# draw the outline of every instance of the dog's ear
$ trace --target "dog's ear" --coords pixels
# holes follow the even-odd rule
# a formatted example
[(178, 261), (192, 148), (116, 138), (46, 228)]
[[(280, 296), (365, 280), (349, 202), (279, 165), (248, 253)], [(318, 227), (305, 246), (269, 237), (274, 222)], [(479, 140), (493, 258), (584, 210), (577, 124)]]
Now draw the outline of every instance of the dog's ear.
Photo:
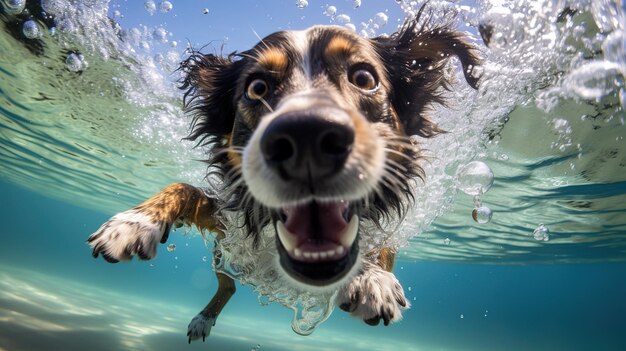
[(478, 79), (472, 75), (473, 68), (477, 66), (480, 62), (474, 47), (466, 41), (463, 34), (454, 30), (448, 25), (430, 26), (427, 19), (419, 25), (424, 6), (415, 19), (407, 20), (397, 32), (387, 37), (379, 37), (371, 39), (385, 64), (392, 88), (391, 99), (392, 104), (405, 129), (406, 135), (419, 135), (425, 137), (429, 137), (442, 132), (425, 114), (429, 106), (433, 103), (445, 104), (441, 89), (449, 89), (451, 83), (443, 72), (445, 66), (451, 56), (457, 56), (463, 67), (465, 78), (470, 86), (477, 88)]
[(179, 88), (184, 90), (184, 105), (186, 110), (192, 112), (194, 116), (189, 139), (194, 141), (198, 139), (198, 144), (218, 142), (232, 131), (236, 113), (234, 97), (236, 84), (240, 75), (242, 67), (241, 62), (232, 60), (233, 55), (223, 57), (211, 54), (202, 54), (194, 51), (186, 60), (181, 63), (180, 69), (183, 75)]

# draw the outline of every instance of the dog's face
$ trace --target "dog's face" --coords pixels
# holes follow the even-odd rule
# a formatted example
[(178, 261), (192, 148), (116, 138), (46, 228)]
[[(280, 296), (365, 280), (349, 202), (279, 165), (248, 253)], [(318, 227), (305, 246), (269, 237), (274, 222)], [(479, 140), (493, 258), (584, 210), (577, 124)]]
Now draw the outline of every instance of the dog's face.
[(358, 237), (359, 222), (371, 220), (377, 225), (391, 216), (402, 216), (411, 198), (410, 181), (422, 173), (418, 163), (420, 150), (407, 139), (410, 135), (431, 136), (440, 132), (424, 113), (432, 102), (442, 102), (441, 90), (449, 85), (442, 70), (451, 54), (459, 57), (471, 85), (477, 82), (469, 73), (478, 60), (461, 35), (445, 26), (419, 31), (414, 20), (389, 37), (365, 39), (344, 28), (321, 25), (304, 31), (277, 32), (265, 38), (251, 50), (225, 58), (196, 53), (183, 63), (187, 103), (196, 113), (191, 139), (199, 138), (215, 145), (215, 150), (211, 162), (223, 178), (230, 208), (243, 212), (252, 236), (266, 225), (274, 225), (280, 264), (287, 274), (301, 283), (317, 286), (327, 286), (343, 279), (354, 266), (359, 254)]

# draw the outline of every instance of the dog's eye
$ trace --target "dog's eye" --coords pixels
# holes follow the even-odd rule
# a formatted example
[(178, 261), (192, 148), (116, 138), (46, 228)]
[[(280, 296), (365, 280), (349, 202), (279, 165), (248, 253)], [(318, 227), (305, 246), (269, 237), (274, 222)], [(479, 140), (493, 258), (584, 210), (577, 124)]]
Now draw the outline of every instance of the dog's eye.
[(262, 79), (255, 79), (249, 83), (247, 88), (246, 95), (248, 99), (253, 100), (259, 100), (263, 98), (269, 91), (269, 87), (266, 81)]
[(350, 82), (361, 89), (366, 90), (373, 90), (379, 85), (374, 75), (371, 71), (366, 69), (360, 68), (362, 69), (357, 69), (353, 71), (350, 75)]

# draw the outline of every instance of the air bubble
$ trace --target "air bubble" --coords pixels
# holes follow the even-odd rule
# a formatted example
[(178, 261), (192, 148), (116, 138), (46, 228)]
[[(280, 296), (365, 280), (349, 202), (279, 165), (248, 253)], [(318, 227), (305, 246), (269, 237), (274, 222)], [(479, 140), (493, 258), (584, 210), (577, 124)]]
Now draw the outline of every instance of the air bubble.
[(533, 231), (533, 236), (535, 240), (540, 241), (549, 241), (549, 228), (547, 227), (542, 223), (540, 223), (538, 227)]
[(350, 30), (356, 32), (356, 26), (354, 24), (350, 23), (346, 23), (344, 26)]
[(296, 4), (297, 8), (302, 9), (306, 8), (308, 5), (308, 1), (306, 0), (299, 0), (295, 2), (297, 3)]
[(23, 33), (26, 38), (31, 39), (35, 39), (40, 37), (41, 33), (41, 32), (38, 25), (37, 24), (34, 20), (29, 20), (23, 23)]
[(207, 262), (208, 261), (208, 257), (207, 256), (203, 256), (202, 259), (203, 262)]
[(147, 12), (151, 15), (153, 15), (156, 11), (156, 5), (154, 1), (150, 0), (149, 0), (144, 3), (144, 6)]
[(167, 251), (169, 252), (173, 252), (176, 251), (176, 245), (174, 244), (169, 244), (167, 247)]
[(171, 11), (173, 7), (172, 3), (169, 1), (161, 1), (159, 5), (159, 10), (164, 13)]
[(346, 24), (350, 22), (351, 20), (351, 19), (348, 15), (344, 14), (341, 14), (337, 16), (336, 15), (335, 19), (337, 23), (342, 24)]
[(205, 14), (205, 15), (210, 13), (208, 12), (210, 12), (208, 8), (204, 8), (202, 12), (204, 12), (202, 13)]
[(485, 206), (479, 206), (481, 207), (474, 208), (472, 212), (472, 217), (477, 223), (482, 224), (489, 223), (492, 218), (492, 213), (491, 209)]
[(362, 1), (360, 0), (353, 0), (353, 6), (355, 9), (360, 7), (362, 3)]
[(374, 23), (380, 27), (382, 27), (386, 25), (388, 21), (388, 17), (385, 13), (381, 12), (375, 14), (374, 19), (373, 18)]
[(337, 8), (334, 6), (331, 5), (326, 7), (324, 14), (328, 16), (334, 16), (336, 14)]
[(24, 9), (26, 4), (26, 0), (6, 0), (1, 2), (7, 14), (16, 15), (21, 13)]
[(462, 191), (469, 195), (480, 195), (486, 193), (492, 186), (494, 179), (493, 173), (487, 164), (481, 161), (472, 161), (458, 170), (458, 180), (457, 187)]
[(87, 63), (84, 59), (83, 55), (74, 53), (70, 53), (66, 58), (65, 62), (66, 66), (70, 71), (74, 72), (78, 72), (82, 71), (87, 67)]
[(443, 241), (444, 245), (448, 246), (449, 244), (450, 246), (451, 240), (449, 238), (445, 238)]

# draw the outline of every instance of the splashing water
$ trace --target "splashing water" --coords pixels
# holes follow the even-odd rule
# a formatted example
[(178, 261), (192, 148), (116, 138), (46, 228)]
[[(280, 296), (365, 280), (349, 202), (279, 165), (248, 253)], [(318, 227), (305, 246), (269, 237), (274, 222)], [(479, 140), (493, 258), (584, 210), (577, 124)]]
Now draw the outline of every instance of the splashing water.
[[(558, 112), (565, 101), (596, 106), (625, 106), (624, 78), (626, 74), (624, 11), (616, 1), (567, 1), (578, 12), (577, 16), (563, 15), (562, 1), (480, 1), (476, 7), (461, 6), (449, 1), (429, 1), (433, 17), (450, 22), (450, 8), (461, 17), (457, 22), (487, 29), (489, 46), (480, 48), (485, 63), (478, 70), (482, 75), (478, 92), (468, 88), (454, 59), (448, 69), (448, 75), (457, 77), (457, 84), (447, 93), (449, 108), (434, 107), (433, 117), (448, 133), (433, 139), (411, 138), (427, 152), (428, 161), (423, 164), (428, 179), (414, 187), (417, 206), (408, 213), (403, 224), (391, 223), (389, 234), (373, 235), (374, 228), (363, 228), (363, 250), (384, 246), (405, 250), (409, 257), (414, 246), (427, 248), (414, 257), (439, 257), (444, 254), (421, 240), (418, 245), (408, 245), (454, 205), (458, 191), (480, 196), (491, 188), (494, 174), (485, 162), (471, 160), (490, 158), (487, 146), (516, 139), (503, 137), (510, 125), (530, 118), (524, 109), (533, 106), (540, 112)], [(42, 34), (37, 23), (23, 24), (26, 38), (42, 38), (53, 52), (64, 53), (58, 69), (63, 79), (72, 83), (62, 92), (43, 87), (38, 91), (53, 97), (63, 94), (69, 102), (75, 96), (101, 102), (91, 110), (72, 110), (68, 116), (82, 116), (73, 120), (73, 128), (89, 131), (84, 139), (66, 146), (81, 161), (74, 164), (76, 180), (60, 173), (49, 176), (56, 182), (66, 182), (52, 190), (50, 179), (22, 182), (49, 173), (36, 169), (30, 173), (22, 164), (6, 162), (11, 177), (52, 196), (67, 197), (65, 189), (72, 189), (86, 206), (94, 206), (111, 211), (153, 192), (172, 179), (203, 185), (204, 170), (188, 160), (206, 158), (206, 150), (179, 142), (187, 133), (188, 120), (181, 118), (180, 96), (167, 76), (181, 60), (176, 41), (169, 41), (170, 33), (163, 26), (123, 28), (108, 18), (108, 0), (90, 0), (87, 5), (70, 0), (46, 0), (41, 3), (44, 10), (55, 17), (57, 32), (54, 38)], [(298, 334), (310, 334), (334, 309), (334, 293), (316, 294), (295, 288), (277, 270), (272, 230), (263, 231), (259, 250), (254, 252), (240, 244), (246, 233), (235, 229), (216, 246), (225, 255), (215, 268), (253, 287), (265, 303), (277, 302), (294, 310), (292, 327)], [(580, 140), (580, 115), (565, 114), (540, 122), (554, 144), (551, 148), (560, 153), (593, 151)], [(613, 128), (612, 140), (623, 134), (623, 110), (597, 111), (591, 110), (585, 120)], [(382, 11), (360, 25), (359, 33), (366, 37), (393, 32), (389, 15)], [(537, 215), (529, 215), (512, 223), (527, 227), (539, 245), (550, 237), (547, 227), (538, 224)], [(54, 169), (55, 151), (33, 149), (43, 170)], [(357, 29), (347, 14), (337, 15), (337, 7), (329, 5), (323, 13), (338, 23)], [(491, 227), (491, 208), (476, 205), (475, 221)], [(407, 16), (415, 15), (424, 1), (402, 1), (399, 5)], [(22, 13), (23, 1), (0, 0), (9, 13)], [(157, 4), (150, 0), (144, 3), (148, 15), (156, 14)], [(172, 11), (172, 2), (161, 1), (157, 10), (164, 12)], [(47, 75), (50, 68), (30, 67), (31, 74)], [(116, 116), (115, 123), (102, 124), (101, 115)], [(297, 7), (306, 12), (308, 1), (296, 1)], [(94, 165), (93, 154), (101, 155), (106, 161)], [(547, 181), (571, 181), (542, 174)], [(235, 214), (225, 214), (232, 223), (239, 223)], [(462, 242), (454, 238), (454, 248), (461, 250)], [(53, 125), (58, 122), (51, 118), (39, 123)], [(489, 161), (499, 177), (497, 162)], [(533, 123), (531, 130), (537, 134), (542, 131)], [(94, 181), (93, 173), (104, 179), (101, 183)], [(476, 252), (466, 251), (462, 257), (472, 257)], [(525, 145), (529, 137), (525, 135), (518, 145)], [(517, 148), (506, 153), (515, 157)], [(445, 247), (452, 241), (443, 236)], [(89, 84), (98, 81), (98, 90)], [(157, 168), (161, 178), (153, 176)], [(485, 249), (495, 251), (496, 244)], [(584, 177), (593, 177), (591, 170)], [(81, 171), (87, 165), (90, 172)], [(432, 246), (442, 246), (439, 240)]]

